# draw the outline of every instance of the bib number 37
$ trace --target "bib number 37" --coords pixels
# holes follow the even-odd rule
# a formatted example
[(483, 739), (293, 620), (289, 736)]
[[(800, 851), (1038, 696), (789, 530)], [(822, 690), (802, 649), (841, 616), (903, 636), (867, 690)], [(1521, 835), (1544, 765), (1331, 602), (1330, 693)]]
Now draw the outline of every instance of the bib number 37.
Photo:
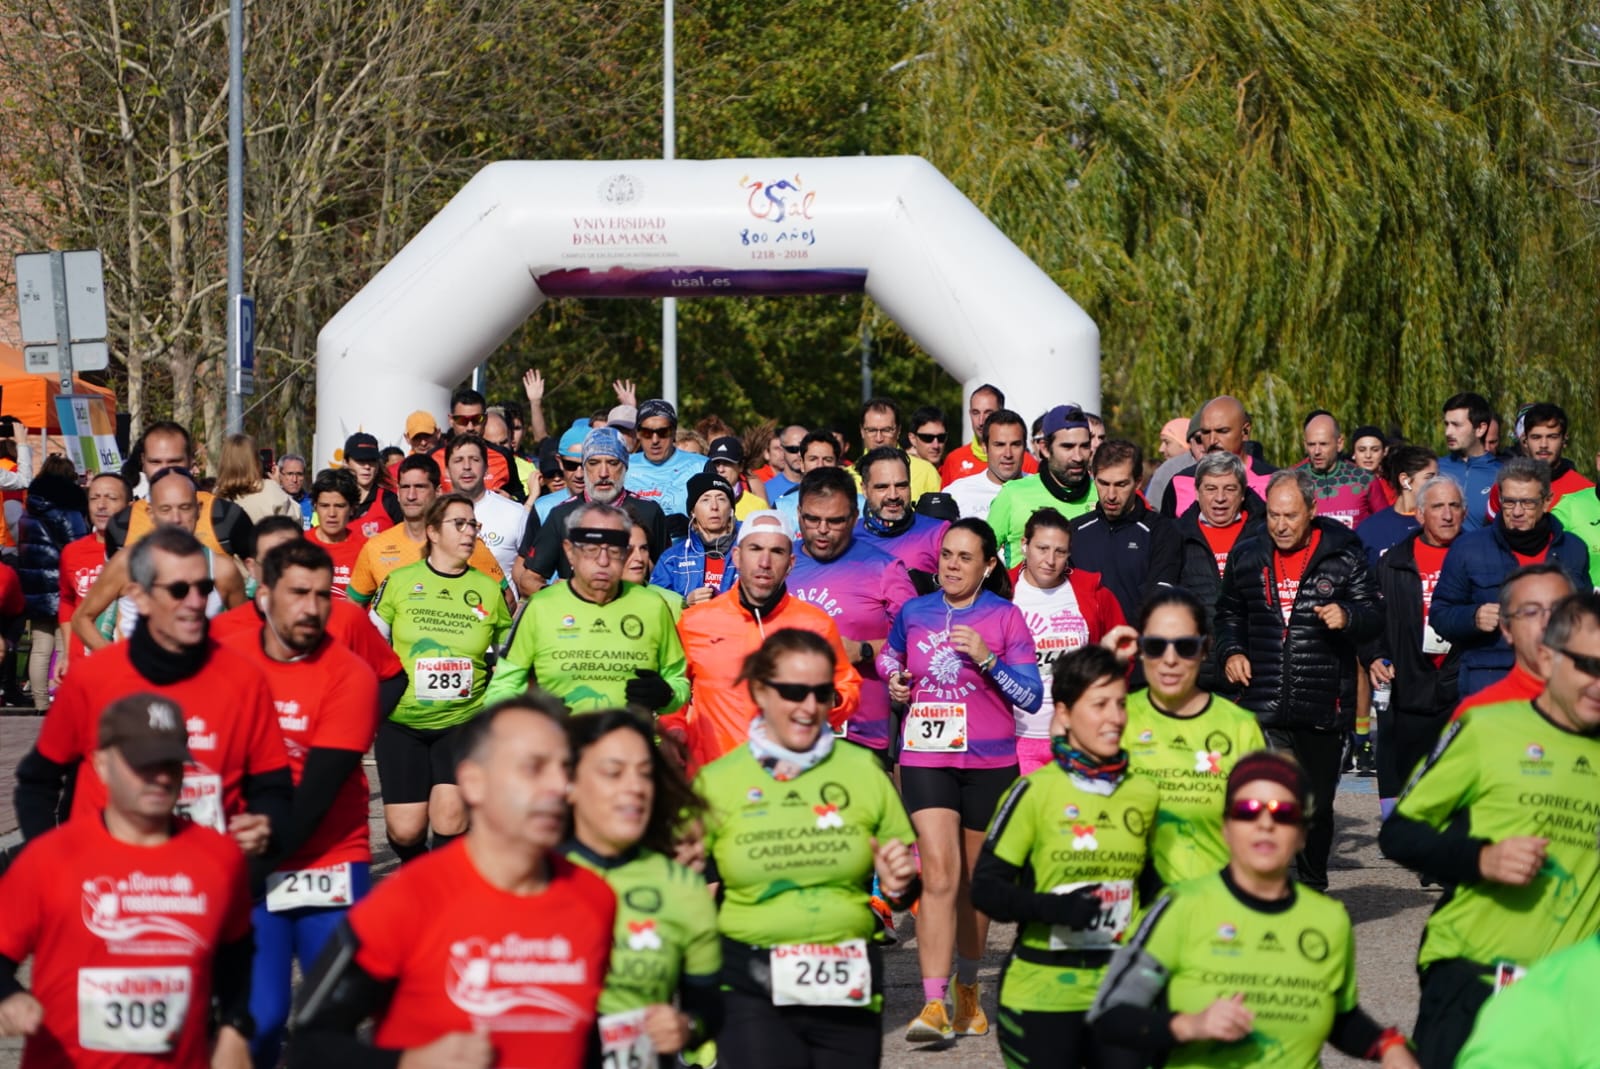
[(967, 726), (966, 707), (964, 703), (915, 702), (909, 708), (904, 722), (903, 743), (906, 749), (921, 752), (965, 752), (967, 748)]
[(870, 964), (865, 940), (857, 939), (838, 944), (800, 944), (775, 946), (771, 952), (772, 1001), (775, 1006), (839, 1006), (860, 1007), (869, 1004), (872, 992)]

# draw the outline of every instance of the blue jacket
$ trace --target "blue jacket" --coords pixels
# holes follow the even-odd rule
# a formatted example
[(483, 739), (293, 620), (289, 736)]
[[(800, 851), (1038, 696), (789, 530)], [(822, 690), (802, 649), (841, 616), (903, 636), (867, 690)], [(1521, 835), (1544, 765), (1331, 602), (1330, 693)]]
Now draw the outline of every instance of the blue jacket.
[[(1464, 698), (1507, 675), (1514, 661), (1514, 653), (1498, 628), (1491, 634), (1478, 630), (1473, 618), (1479, 605), (1498, 604), (1501, 583), (1519, 564), (1497, 523), (1478, 530), (1465, 532), (1449, 547), (1432, 600), (1428, 618), (1430, 625), (1460, 653), (1459, 695)], [(1560, 566), (1580, 593), (1590, 591), (1587, 546), (1551, 517), (1553, 538), (1544, 559)]]
[[(658, 561), (651, 575), (650, 584), (673, 591), (685, 598), (692, 590), (704, 585), (706, 556), (704, 543), (697, 529), (691, 526), (688, 537), (666, 550)], [(718, 593), (725, 592), (732, 588), (737, 575), (732, 553), (732, 539), (725, 558), (725, 567)], [(733, 533), (736, 537), (738, 527), (736, 523)]]
[(1474, 458), (1458, 457), (1452, 454), (1441, 456), (1438, 462), (1439, 474), (1451, 477), (1462, 487), (1464, 507), (1463, 532), (1479, 529), (1488, 522), (1489, 497), (1501, 465), (1501, 459), (1494, 454), (1486, 453)]
[(84, 491), (73, 482), (55, 475), (41, 475), (32, 481), (18, 531), (18, 570), (27, 615), (55, 620), (59, 611), (59, 575), (61, 551), (64, 546), (88, 533), (87, 502)]

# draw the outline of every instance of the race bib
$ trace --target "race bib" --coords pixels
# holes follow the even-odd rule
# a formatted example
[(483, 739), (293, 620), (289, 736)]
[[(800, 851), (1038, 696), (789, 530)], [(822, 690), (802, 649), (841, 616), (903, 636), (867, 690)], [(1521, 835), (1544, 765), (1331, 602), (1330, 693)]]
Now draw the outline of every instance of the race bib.
[(1422, 653), (1433, 655), (1441, 655), (1450, 653), (1451, 644), (1440, 636), (1436, 630), (1430, 625), (1425, 623), (1422, 644)]
[(197, 824), (226, 834), (226, 822), (223, 809), (223, 788), (221, 775), (186, 771), (181, 784), (177, 813)]
[(601, 1069), (653, 1069), (657, 1064), (657, 1053), (644, 1025), (647, 1007), (634, 1010), (604, 1015), (599, 1018), (598, 1025), (601, 1041)]
[(858, 939), (836, 944), (796, 944), (775, 946), (771, 951), (772, 1003), (776, 1006), (835, 1006), (862, 1007), (867, 1005), (872, 994), (870, 965), (865, 939)]
[[(1049, 938), (1049, 950), (1107, 950), (1120, 940), (1130, 924), (1133, 911), (1133, 880), (1101, 882), (1097, 884), (1102, 909), (1086, 929), (1074, 929), (1063, 926), (1052, 926)], [(1068, 894), (1091, 884), (1080, 882), (1060, 885), (1051, 889), (1053, 894)]]
[(413, 677), (415, 698), (420, 701), (452, 701), (472, 697), (474, 665), (471, 659), (450, 657), (419, 658), (415, 661)]
[(1503, 962), (1496, 964), (1493, 988), (1496, 995), (1523, 978), (1527, 971), (1525, 967)]
[(308, 907), (349, 907), (352, 903), (351, 869), (349, 863), (322, 868), (280, 871), (267, 876), (266, 906), (269, 912), (279, 912)]
[(135, 1054), (170, 1054), (183, 1025), (190, 999), (191, 973), (185, 966), (137, 968), (83, 968), (78, 971), (79, 1045), (86, 1050)]
[(966, 705), (962, 703), (913, 702), (908, 709), (903, 728), (903, 744), (905, 749), (920, 752), (965, 752), (967, 748)]

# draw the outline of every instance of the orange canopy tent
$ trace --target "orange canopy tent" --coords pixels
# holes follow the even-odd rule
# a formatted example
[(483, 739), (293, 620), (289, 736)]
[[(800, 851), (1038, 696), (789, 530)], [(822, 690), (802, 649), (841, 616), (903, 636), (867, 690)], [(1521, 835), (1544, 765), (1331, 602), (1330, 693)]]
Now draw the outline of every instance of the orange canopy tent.
[[(0, 343), (0, 415), (16, 416), (28, 429), (36, 431), (42, 428), (58, 432), (59, 423), (55, 408), (55, 399), (60, 393), (59, 376), (29, 373), (25, 371), (22, 350)], [(116, 395), (112, 389), (90, 383), (79, 376), (73, 376), (74, 392), (82, 394), (94, 394), (104, 397), (112, 415), (116, 412)]]

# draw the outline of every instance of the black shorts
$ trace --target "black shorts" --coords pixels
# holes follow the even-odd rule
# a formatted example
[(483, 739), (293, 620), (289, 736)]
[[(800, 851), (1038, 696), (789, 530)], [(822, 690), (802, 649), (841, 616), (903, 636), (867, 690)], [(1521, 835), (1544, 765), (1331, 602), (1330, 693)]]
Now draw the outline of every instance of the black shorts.
[(1004, 793), (1019, 776), (1017, 764), (997, 768), (975, 769), (900, 765), (901, 796), (908, 815), (924, 809), (949, 809), (959, 812), (961, 828), (977, 831), (986, 831)]
[(456, 741), (463, 725), (440, 729), (418, 729), (385, 718), (379, 725), (374, 750), (384, 805), (424, 803), (428, 801), (432, 788), (437, 785), (454, 785), (458, 755)]

